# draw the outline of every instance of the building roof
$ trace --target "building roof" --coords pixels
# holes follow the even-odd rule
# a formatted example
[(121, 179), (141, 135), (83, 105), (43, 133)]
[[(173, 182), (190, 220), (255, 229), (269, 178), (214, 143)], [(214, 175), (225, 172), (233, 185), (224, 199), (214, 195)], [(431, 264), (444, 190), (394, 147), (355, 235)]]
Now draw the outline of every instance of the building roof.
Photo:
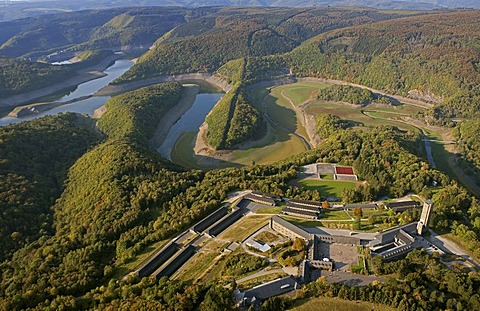
[(254, 298), (261, 300), (265, 300), (271, 297), (281, 295), (296, 289), (298, 283), (296, 279), (292, 275), (284, 278), (278, 279), (255, 287), (249, 290), (245, 291), (245, 295), (244, 297), (250, 300)]
[(408, 233), (416, 232), (417, 221), (400, 227), (393, 228), (391, 229), (378, 234), (370, 243), (371, 246), (378, 246), (382, 244), (385, 244), (390, 243), (394, 241), (396, 236), (400, 233), (401, 230)]
[(275, 205), (276, 203), (274, 199), (266, 197), (254, 195), (252, 194), (248, 194), (244, 196), (244, 200), (245, 199), (253, 201), (263, 202), (271, 205)]
[(312, 217), (318, 217), (318, 216), (320, 212), (319, 211), (313, 212), (315, 211), (307, 211), (285, 207), (285, 208), (282, 209), (282, 212), (288, 214), (294, 214), (307, 216)]
[(310, 206), (302, 205), (296, 203), (288, 202), (286, 205), (287, 208), (296, 209), (307, 210), (313, 212), (317, 212), (317, 213), (321, 212), (321, 208), (319, 207), (314, 207)]
[(246, 241), (246, 245), (254, 248), (262, 252), (266, 252), (270, 250), (272, 248), (266, 243), (261, 243), (257, 241), (253, 240), (255, 239), (250, 238), (250, 239)]
[(377, 204), (373, 203), (361, 204), (357, 204), (354, 203), (350, 204), (346, 204), (345, 203), (344, 208), (348, 209), (357, 208), (376, 208), (377, 206)]
[(293, 232), (302, 237), (308, 240), (311, 238), (311, 235), (306, 231), (299, 227), (298, 227), (291, 223), (278, 216), (273, 216), (272, 219), (272, 221), (277, 223), (288, 229)]
[(293, 204), (297, 205), (306, 206), (311, 205), (319, 207), (317, 208), (322, 208), (322, 202), (318, 202), (305, 200), (291, 199), (289, 200), (288, 200), (287, 204)]
[(385, 205), (389, 208), (402, 207), (416, 207), (420, 206), (420, 203), (416, 201), (403, 201), (399, 202), (394, 202), (388, 203)]
[(253, 191), (249, 194), (259, 197), (261, 197), (273, 199), (278, 198), (278, 196), (267, 193), (262, 192), (258, 191)]

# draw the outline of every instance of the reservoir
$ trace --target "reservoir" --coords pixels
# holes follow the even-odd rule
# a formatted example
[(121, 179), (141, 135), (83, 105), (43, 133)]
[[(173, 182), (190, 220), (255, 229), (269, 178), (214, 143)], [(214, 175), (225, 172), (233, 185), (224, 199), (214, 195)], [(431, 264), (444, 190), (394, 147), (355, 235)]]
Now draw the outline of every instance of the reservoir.
[[(133, 62), (129, 60), (117, 60), (113, 65), (107, 68), (104, 72), (106, 76), (80, 84), (73, 92), (53, 101), (60, 102), (64, 102), (85, 96), (92, 95), (126, 72), (126, 71), (132, 67)], [(111, 97), (107, 96), (100, 96), (98, 97), (93, 97), (69, 104), (58, 106), (49, 110), (41, 112), (37, 114), (30, 115), (20, 118), (9, 117), (7, 116), (0, 119), (0, 126), (38, 118), (48, 115), (52, 115), (64, 112), (73, 112), (93, 115), (94, 110), (102, 106)]]
[(197, 94), (196, 98), (191, 108), (184, 113), (181, 117), (170, 129), (164, 142), (157, 150), (164, 158), (171, 160), (171, 152), (176, 142), (181, 135), (186, 132), (198, 131), (200, 125), (204, 122), (207, 115), (212, 109), (218, 101), (222, 98), (224, 94), (209, 93), (211, 94)]

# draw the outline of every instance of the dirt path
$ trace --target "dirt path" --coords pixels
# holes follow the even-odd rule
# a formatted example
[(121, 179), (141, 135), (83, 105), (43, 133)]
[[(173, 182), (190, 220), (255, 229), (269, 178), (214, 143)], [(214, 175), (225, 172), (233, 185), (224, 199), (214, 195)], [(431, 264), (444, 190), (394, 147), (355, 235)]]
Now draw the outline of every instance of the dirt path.
[(183, 91), (182, 96), (179, 102), (165, 114), (158, 124), (153, 137), (149, 140), (150, 149), (155, 150), (160, 147), (167, 136), (170, 129), (185, 112), (192, 107), (193, 104), (199, 91), (199, 85), (187, 84), (183, 86)]
[(394, 95), (388, 94), (382, 91), (375, 89), (362, 85), (354, 83), (347, 82), (339, 80), (335, 80), (323, 78), (318, 78), (309, 77), (305, 78), (299, 78), (297, 79), (299, 82), (304, 81), (325, 83), (339, 85), (346, 85), (360, 88), (370, 90), (371, 92), (390, 97), (407, 104), (423, 108), (429, 109), (434, 107), (433, 104), (418, 100), (398, 95)]
[(314, 148), (320, 144), (322, 140), (316, 133), (316, 124), (315, 117), (306, 113), (304, 105), (311, 100), (309, 99), (297, 107), (294, 103), (292, 99), (285, 95), (285, 90), (282, 90), (281, 95), (283, 97), (288, 101), (296, 113), (297, 118), (300, 119), (300, 122), (304, 128), (308, 136), (308, 140), (302, 136), (302, 140), (308, 143), (308, 149)]

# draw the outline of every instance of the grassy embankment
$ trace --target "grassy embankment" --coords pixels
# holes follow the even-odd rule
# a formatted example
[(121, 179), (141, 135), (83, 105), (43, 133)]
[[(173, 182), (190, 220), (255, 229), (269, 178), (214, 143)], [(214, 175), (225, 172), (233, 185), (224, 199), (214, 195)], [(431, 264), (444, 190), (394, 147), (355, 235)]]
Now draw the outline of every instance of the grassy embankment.
[(290, 310), (295, 311), (318, 311), (322, 310), (339, 311), (394, 311), (395, 309), (388, 306), (370, 303), (371, 302), (350, 301), (337, 298), (319, 297), (317, 298), (309, 299), (300, 301)]

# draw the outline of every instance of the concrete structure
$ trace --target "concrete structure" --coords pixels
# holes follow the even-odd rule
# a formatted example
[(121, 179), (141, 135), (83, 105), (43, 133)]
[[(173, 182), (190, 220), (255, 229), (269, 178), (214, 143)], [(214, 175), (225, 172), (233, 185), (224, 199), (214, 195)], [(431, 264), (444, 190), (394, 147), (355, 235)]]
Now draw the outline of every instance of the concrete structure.
[(370, 242), (370, 248), (373, 255), (381, 255), (385, 261), (393, 260), (398, 257), (406, 255), (407, 253), (416, 248), (422, 247), (422, 246), (416, 235), (417, 222), (414, 222), (406, 225), (388, 230), (376, 236), (374, 240)]
[(156, 271), (153, 275), (157, 280), (165, 276), (169, 277), (175, 273), (188, 259), (194, 255), (196, 249), (193, 245), (188, 245), (175, 254), (165, 265)]
[(276, 204), (276, 200), (279, 200), (279, 197), (272, 195), (256, 191), (254, 191), (249, 194), (245, 195), (244, 198), (245, 199), (258, 203), (271, 206), (275, 206)]
[(206, 230), (206, 233), (210, 236), (215, 236), (219, 234), (224, 230), (243, 216), (243, 210), (237, 207), (234, 207), (233, 211), (225, 216), (213, 225), (213, 226)]
[(355, 208), (368, 209), (375, 209), (378, 207), (376, 203), (372, 203), (362, 204), (352, 203), (354, 204), (346, 204), (344, 205), (344, 209), (349, 210), (354, 210)]
[(133, 273), (140, 277), (145, 277), (150, 275), (169, 259), (178, 249), (179, 245), (173, 242), (171, 242), (161, 249), (149, 260), (141, 267)]
[[(298, 237), (303, 239), (309, 243), (309, 248), (308, 259), (311, 266), (317, 268), (331, 270), (334, 264), (332, 261), (324, 261), (319, 254), (318, 250), (320, 243), (334, 244), (356, 246), (364, 245), (361, 238), (357, 236), (350, 236), (330, 234), (312, 234), (297, 226), (285, 220), (278, 216), (273, 216), (270, 221), (270, 228), (289, 238), (294, 239)], [(417, 237), (416, 233), (417, 223), (415, 222), (403, 226), (391, 229), (376, 235), (368, 244), (373, 254), (381, 255), (386, 260), (390, 260), (406, 254), (416, 248), (422, 247), (422, 245)]]
[(322, 174), (332, 175), (335, 180), (346, 180), (357, 181), (358, 179), (357, 175), (354, 172), (353, 167), (347, 166), (343, 166), (335, 164), (329, 163), (315, 163), (313, 164), (307, 165), (303, 167), (304, 171), (302, 174), (308, 177), (315, 177), (320, 179)]
[(389, 203), (385, 206), (390, 209), (391, 209), (396, 213), (400, 213), (410, 209), (418, 208), (420, 207), (420, 203), (416, 201), (402, 201), (400, 202), (395, 202)]
[(273, 216), (270, 220), (269, 227), (273, 230), (279, 233), (292, 239), (299, 238), (303, 239), (306, 241), (312, 240), (312, 235), (306, 231), (299, 227), (294, 225), (278, 216)]
[(287, 201), (287, 206), (292, 206), (298, 208), (310, 208), (310, 210), (315, 209), (322, 209), (322, 203), (320, 202), (311, 201), (294, 199), (291, 199)]
[(312, 219), (316, 219), (320, 217), (322, 207), (322, 203), (318, 202), (309, 201), (303, 200), (290, 199), (288, 200), (285, 208), (283, 208), (282, 213), (288, 215), (292, 215), (304, 218)]
[(292, 276), (287, 277), (275, 280), (269, 282), (252, 288), (242, 293), (238, 290), (234, 290), (234, 295), (237, 302), (240, 306), (256, 305), (260, 305), (269, 298), (285, 294), (291, 291), (295, 290), (299, 288), (299, 284), (297, 279)]
[(251, 238), (250, 239), (246, 241), (246, 245), (250, 247), (254, 248), (262, 252), (266, 252), (270, 250), (272, 248), (266, 243), (261, 243)]
[(228, 205), (224, 205), (219, 209), (215, 211), (211, 214), (193, 226), (190, 230), (194, 232), (194, 233), (198, 233), (202, 232), (212, 225), (227, 214), (228, 212)]
[(314, 236), (310, 244), (308, 256), (309, 262), (309, 264), (315, 268), (323, 270), (333, 270), (333, 263), (329, 258), (329, 261), (325, 261), (323, 260), (324, 258), (320, 256), (320, 249), (319, 247), (322, 242), (318, 237), (319, 236), (315, 235)]
[(431, 211), (433, 207), (433, 201), (429, 200), (428, 199), (425, 203), (424, 201), (421, 217), (419, 223), (418, 221), (417, 230), (417, 234), (422, 236), (424, 228), (428, 226), (428, 222), (430, 218)]
[(286, 207), (282, 209), (282, 214), (295, 216), (310, 219), (318, 219), (320, 215), (320, 212), (315, 212), (302, 210), (289, 208), (290, 207)]
[(316, 234), (315, 236), (321, 241), (325, 243), (347, 244), (360, 245), (361, 245), (361, 239), (357, 237), (353, 237), (340, 235), (330, 235)]

